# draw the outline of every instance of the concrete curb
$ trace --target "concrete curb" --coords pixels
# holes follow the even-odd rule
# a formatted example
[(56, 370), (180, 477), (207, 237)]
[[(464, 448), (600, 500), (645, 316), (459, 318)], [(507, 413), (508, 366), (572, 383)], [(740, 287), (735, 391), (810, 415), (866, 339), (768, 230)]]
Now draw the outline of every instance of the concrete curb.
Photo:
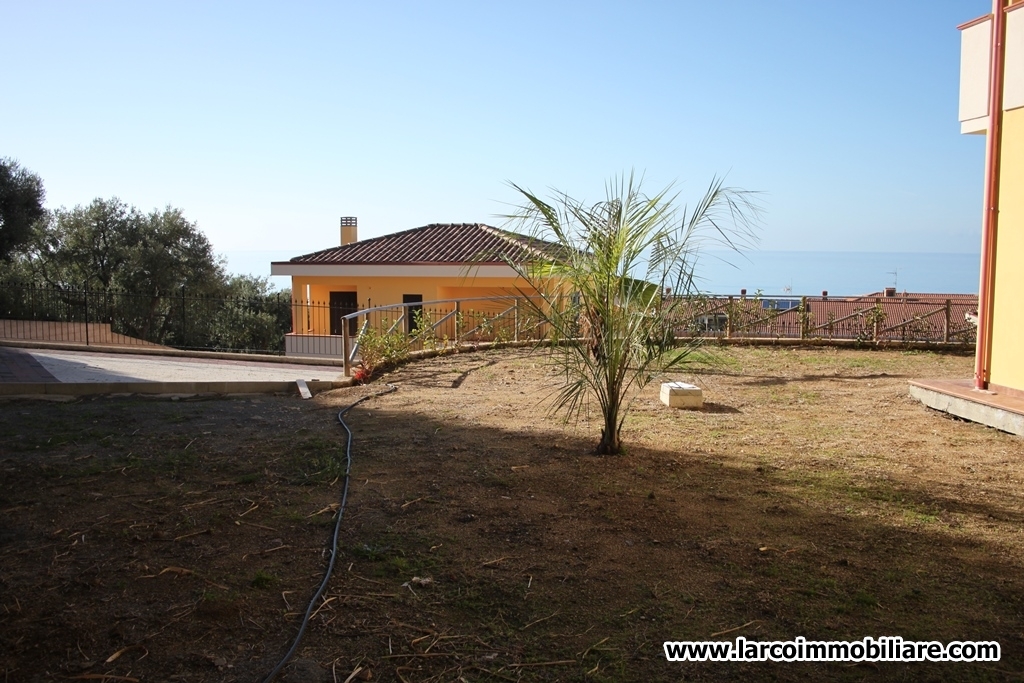
[(56, 350), (120, 354), (227, 360), (292, 365), (306, 365), (344, 367), (343, 359), (294, 356), (269, 355), (227, 352), (195, 351), (182, 350), (163, 347), (157, 347), (114, 345), (91, 345), (23, 340), (0, 339), (0, 346), (25, 349)]
[[(294, 381), (211, 381), (207, 382), (99, 382), (77, 383), (46, 382), (26, 383), (0, 383), (0, 397), (43, 396), (75, 396), (119, 394), (174, 395), (208, 394), (212, 395), (237, 394), (299, 393), (297, 385)], [(311, 391), (318, 392), (354, 386), (353, 379), (335, 381), (305, 381)]]

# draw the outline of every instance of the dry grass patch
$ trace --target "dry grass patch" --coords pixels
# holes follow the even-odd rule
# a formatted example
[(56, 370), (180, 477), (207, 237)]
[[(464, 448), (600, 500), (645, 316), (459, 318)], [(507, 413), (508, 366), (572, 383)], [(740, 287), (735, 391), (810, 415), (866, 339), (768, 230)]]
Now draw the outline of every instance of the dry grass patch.
[[(927, 410), (906, 395), (911, 377), (963, 377), (971, 373), (971, 358), (918, 353), (777, 349), (725, 349), (716, 368), (696, 378), (705, 388), (707, 408), (700, 412), (671, 411), (658, 402), (656, 385), (640, 397), (626, 427), (627, 455), (593, 457), (600, 420), (567, 428), (537, 406), (559, 381), (539, 353), (497, 352), (461, 354), (406, 366), (386, 377), (401, 389), (352, 410), (356, 457), (338, 572), (302, 646), (291, 680), (343, 680), (358, 667), (378, 680), (708, 680), (757, 679), (1000, 680), (1024, 669), (1021, 480), (1024, 476), (1024, 440)], [(333, 413), (367, 388), (336, 391), (306, 403), (290, 398), (185, 402), (98, 400), (66, 405), (7, 403), (1, 432), (3, 560), (0, 662), (12, 680), (47, 680), (97, 672), (150, 680), (255, 680), (285, 651), (323, 566), (331, 513), (338, 491), (336, 464), (343, 438)], [(850, 639), (888, 635), (931, 640), (999, 640), (1004, 660), (996, 664), (821, 665), (801, 664), (668, 664), (661, 653), (662, 640), (698, 639), (741, 625), (750, 639)]]

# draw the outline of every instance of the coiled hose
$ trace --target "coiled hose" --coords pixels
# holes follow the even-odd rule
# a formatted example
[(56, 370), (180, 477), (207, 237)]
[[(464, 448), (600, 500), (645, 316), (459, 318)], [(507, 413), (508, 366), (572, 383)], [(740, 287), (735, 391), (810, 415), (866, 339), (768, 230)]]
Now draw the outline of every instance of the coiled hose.
[(352, 432), (344, 419), (345, 414), (364, 401), (398, 391), (396, 385), (387, 384), (387, 389), (361, 398), (346, 407), (339, 412), (337, 418), (347, 435), (345, 454), (346, 461), (343, 486), (339, 509), (336, 518), (332, 539), (330, 560), (323, 579), (310, 601), (302, 620), (297, 634), (290, 648), (278, 664), (262, 682), (271, 683), (291, 659), (298, 647), (308, 625), (309, 620), (316, 604), (323, 594), (331, 577), (336, 561), (341, 520), (345, 510), (349, 486), (352, 457), (351, 458)]

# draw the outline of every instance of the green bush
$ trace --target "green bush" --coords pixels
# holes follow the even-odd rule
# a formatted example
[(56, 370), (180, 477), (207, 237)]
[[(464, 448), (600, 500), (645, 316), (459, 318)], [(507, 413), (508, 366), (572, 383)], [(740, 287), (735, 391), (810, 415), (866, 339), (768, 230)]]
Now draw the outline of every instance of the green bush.
[[(367, 372), (372, 373), (377, 369), (391, 365), (407, 357), (410, 350), (410, 341), (406, 334), (400, 331), (386, 332), (378, 328), (368, 327), (358, 336), (359, 354), (363, 366)], [(383, 320), (381, 325), (382, 329), (387, 324), (387, 320)]]

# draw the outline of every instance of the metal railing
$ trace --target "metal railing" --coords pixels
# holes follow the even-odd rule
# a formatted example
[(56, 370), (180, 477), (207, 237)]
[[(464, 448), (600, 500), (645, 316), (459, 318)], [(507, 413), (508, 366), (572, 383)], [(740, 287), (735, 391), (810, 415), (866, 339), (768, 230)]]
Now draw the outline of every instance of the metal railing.
[(796, 297), (697, 296), (684, 298), (676, 309), (673, 323), (678, 336), (719, 337), (729, 339), (755, 338), (841, 340), (855, 340), (867, 342), (959, 342), (970, 345), (976, 341), (976, 327), (969, 318), (977, 309), (977, 297), (968, 295), (949, 297), (924, 295), (871, 297), (802, 296)]
[(292, 308), (290, 297), (274, 295), (244, 298), (206, 296), (192, 293), (183, 288), (174, 293), (157, 295), (111, 290), (45, 287), (14, 282), (0, 283), (0, 338), (7, 339), (55, 342), (96, 346), (108, 345), (149, 347), (160, 346), (186, 349), (280, 354), (284, 352), (284, 335), (291, 330)]
[[(401, 353), (429, 350), (443, 350), (465, 344), (485, 342), (515, 342), (542, 339), (546, 333), (546, 329), (524, 297), (499, 296), (414, 302), (381, 306), (361, 310), (342, 316), (340, 349), (347, 374), (357, 358), (366, 361), (369, 352), (368, 345), (374, 345), (373, 353), (380, 353), (377, 347), (384, 345), (392, 349), (397, 346)], [(357, 328), (358, 334), (349, 334)]]
[[(390, 343), (404, 352), (446, 348), (468, 343), (543, 339), (548, 331), (524, 297), (504, 296), (413, 302), (358, 309), (331, 302), (294, 299), (280, 295), (240, 298), (202, 296), (183, 290), (163, 295), (67, 288), (48, 288), (9, 282), (0, 284), (0, 338), (96, 345), (149, 346), (342, 358), (348, 371), (354, 362)], [(831, 296), (696, 296), (671, 299), (671, 322), (676, 336), (736, 339), (854, 340), (864, 342), (938, 342), (967, 345), (975, 343), (976, 331), (968, 316), (977, 310), (977, 296), (904, 296), (839, 297)]]

